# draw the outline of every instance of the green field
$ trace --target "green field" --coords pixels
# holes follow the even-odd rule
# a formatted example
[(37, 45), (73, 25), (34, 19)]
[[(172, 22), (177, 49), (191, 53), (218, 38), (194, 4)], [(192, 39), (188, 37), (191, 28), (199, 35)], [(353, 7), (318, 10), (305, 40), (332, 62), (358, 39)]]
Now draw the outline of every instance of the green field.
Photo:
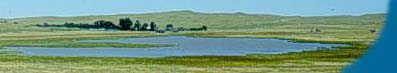
[[(293, 42), (310, 42), (327, 43), (348, 44), (353, 46), (347, 47), (339, 47), (335, 50), (325, 50), (280, 54), (260, 54), (241, 56), (193, 56), (175, 57), (153, 58), (126, 58), (104, 57), (62, 57), (40, 56), (19, 56), (20, 52), (6, 49), (0, 49), (0, 72), (38, 73), (47, 72), (51, 73), (56, 72), (90, 72), (94, 73), (101, 72), (109, 73), (138, 72), (195, 72), (199, 73), (206, 72), (276, 72), (280, 73), (291, 72), (298, 73), (339, 72), (345, 67), (349, 65), (362, 56), (376, 39), (384, 23), (386, 14), (370, 14), (358, 16), (318, 16), (312, 17), (290, 16), (267, 15), (253, 14), (229, 13), (200, 13), (189, 11), (174, 11), (170, 12), (139, 14), (130, 14), (108, 15), (65, 17), (35, 17), (6, 19), (10, 22), (18, 22), (18, 24), (8, 23), (0, 23), (0, 47), (15, 46), (61, 47), (83, 48), (92, 47), (124, 47), (128, 48), (141, 47), (149, 47), (176, 46), (172, 44), (141, 44), (137, 43), (133, 44), (111, 43), (81, 43), (75, 42), (81, 40), (118, 39), (136, 37), (169, 36), (175, 35), (197, 37), (232, 37), (239, 38), (243, 37), (254, 38), (268, 38), (287, 39)], [(98, 20), (108, 20), (118, 24), (118, 18), (124, 18), (129, 17), (134, 20), (138, 19), (144, 22), (154, 21), (158, 24), (160, 28), (165, 28), (165, 24), (172, 24), (178, 27), (199, 27), (203, 25), (208, 26), (209, 31), (204, 31), (169, 32), (161, 34), (157, 33), (147, 32), (117, 31), (90, 31), (71, 28), (48, 27), (48, 28), (32, 26), (32, 25), (45, 23), (61, 25), (66, 22), (81, 23), (92, 23)], [(309, 32), (313, 28), (320, 28), (322, 32), (315, 33)], [(373, 34), (369, 32), (371, 28), (376, 28), (378, 32)]]

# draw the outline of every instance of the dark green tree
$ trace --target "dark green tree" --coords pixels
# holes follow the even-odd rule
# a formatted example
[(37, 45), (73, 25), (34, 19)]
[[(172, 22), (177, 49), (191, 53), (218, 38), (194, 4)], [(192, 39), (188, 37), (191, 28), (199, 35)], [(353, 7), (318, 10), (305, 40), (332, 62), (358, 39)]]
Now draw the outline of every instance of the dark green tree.
[(174, 29), (173, 25), (172, 24), (168, 24), (167, 26), (166, 24), (166, 31), (173, 31)]
[(147, 28), (150, 28), (148, 23), (144, 23), (141, 28), (140, 30), (142, 31), (146, 31), (150, 29)]
[(94, 27), (90, 27), (93, 28), (97, 28), (98, 29), (103, 28), (107, 30), (112, 29), (117, 29), (117, 26), (113, 24), (114, 23), (110, 21), (100, 20), (95, 22), (94, 23)]
[(45, 22), (44, 24), (43, 22), (43, 26), (49, 26), (49, 24)]
[(203, 31), (207, 31), (207, 26), (203, 25), (202, 28)]
[(105, 22), (107, 21), (101, 20), (94, 22), (95, 28), (104, 28), (105, 26)]
[(129, 18), (123, 18), (125, 19), (121, 19), (119, 20), (120, 30), (125, 30), (123, 31), (131, 30), (131, 27), (133, 23), (132, 22)]
[(113, 22), (109, 21), (105, 21), (107, 22), (104, 22), (104, 27), (106, 30), (113, 29), (117, 29), (117, 27), (114, 23), (113, 25)]
[(139, 20), (136, 20), (136, 21), (133, 28), (134, 31), (140, 31), (141, 24)]
[(376, 28), (371, 28), (370, 31), (370, 33), (376, 33), (376, 31), (377, 33)]
[(155, 31), (157, 27), (158, 26), (154, 23), (156, 22), (151, 22), (150, 25), (150, 31)]

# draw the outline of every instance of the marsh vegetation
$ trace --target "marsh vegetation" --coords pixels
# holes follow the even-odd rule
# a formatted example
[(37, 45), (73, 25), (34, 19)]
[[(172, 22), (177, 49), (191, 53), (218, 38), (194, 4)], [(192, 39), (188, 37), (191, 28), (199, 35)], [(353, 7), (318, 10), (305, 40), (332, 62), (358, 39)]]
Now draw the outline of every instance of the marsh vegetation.
[[(289, 16), (267, 15), (245, 14), (223, 13), (199, 13), (188, 11), (176, 11), (172, 12), (141, 14), (127, 14), (100, 16), (55, 17), (34, 17), (26, 18), (4, 19), (9, 23), (0, 23), (0, 47), (21, 46), (48, 47), (70, 47), (74, 48), (79, 47), (94, 47), (98, 46), (103, 47), (147, 47), (170, 46), (169, 44), (152, 44), (130, 43), (83, 43), (77, 42), (83, 40), (109, 40), (142, 37), (175, 36), (203, 37), (220, 38), (228, 37), (229, 38), (266, 38), (285, 39), (294, 42), (326, 43), (331, 44), (347, 44), (351, 46), (337, 47), (331, 51), (326, 49), (314, 51), (293, 52), (281, 54), (251, 54), (240, 56), (175, 56), (156, 58), (140, 58), (118, 57), (71, 57), (49, 56), (20, 56), (20, 52), (2, 48), (0, 52), (0, 71), (9, 72), (40, 72), (44, 71), (55, 72), (82, 72), (143, 72), (147, 71), (178, 72), (254, 72), (300, 72), (304, 73), (311, 72), (340, 72), (340, 70), (349, 65), (364, 54), (376, 39), (384, 23), (385, 18), (385, 14), (370, 14), (358, 16), (319, 16), (311, 17)], [(139, 19), (142, 22), (150, 22), (155, 21), (158, 28), (163, 29), (167, 28), (165, 24), (171, 23), (175, 26), (187, 28), (194, 28), (201, 27), (205, 24), (208, 30), (204, 32), (200, 31), (168, 32), (161, 34), (151, 32), (125, 31), (94, 31), (63, 27), (39, 27), (34, 25), (45, 23), (58, 25), (62, 25), (66, 22), (73, 23), (92, 23), (99, 20), (110, 21), (116, 23), (120, 23), (118, 19), (127, 17)], [(322, 32), (315, 32), (318, 28)], [(14, 24), (9, 22), (16, 22), (19, 24)]]

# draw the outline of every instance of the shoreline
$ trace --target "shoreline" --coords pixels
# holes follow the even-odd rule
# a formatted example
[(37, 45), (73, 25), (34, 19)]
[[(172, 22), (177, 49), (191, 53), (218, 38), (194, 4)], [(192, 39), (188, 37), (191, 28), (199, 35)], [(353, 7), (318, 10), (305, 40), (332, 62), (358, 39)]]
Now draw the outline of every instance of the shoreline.
[[(261, 37), (222, 37), (204, 36), (193, 36), (182, 34), (176, 34), (178, 35), (172, 34), (165, 34), (167, 35), (156, 36), (158, 35), (150, 36), (141, 36), (135, 37), (137, 36), (129, 37), (125, 37), (113, 38), (111, 39), (116, 39), (133, 38), (140, 38), (157, 37), (161, 37), (178, 36), (189, 37), (206, 38), (242, 38), (259, 39), (270, 39), (285, 40), (289, 42), (298, 43), (311, 43), (328, 44), (334, 44), (349, 45), (347, 46), (333, 47), (332, 46), (333, 50), (341, 48), (346, 48), (360, 46), (369, 46), (371, 45), (366, 45), (358, 43), (356, 42), (358, 41), (350, 42), (346, 42), (334, 41), (336, 42), (330, 41), (325, 41), (307, 40), (296, 39), (286, 38), (279, 38)], [(26, 46), (20, 45), (22, 46), (15, 46), (17, 47), (36, 47), (53, 48), (96, 48), (94, 47), (57, 47), (36, 46)], [(178, 45), (163, 44), (151, 44), (157, 46), (148, 46), (147, 48), (153, 47), (165, 47), (176, 46)], [(295, 52), (279, 53), (282, 54), (297, 53), (306, 52), (310, 52), (323, 51), (320, 49), (316, 50), (308, 51)], [(175, 57), (186, 57), (184, 56), (167, 56), (163, 57), (155, 57), (158, 58)], [(117, 58), (146, 58), (144, 57), (114, 57)], [(100, 39), (94, 39), (97, 40), (112, 40), (110, 39), (102, 38)], [(244, 55), (238, 55), (240, 56), (253, 55), (251, 54), (246, 54)], [(276, 55), (274, 54), (259, 54), (262, 55)], [(3, 49), (7, 49), (9, 48), (1, 47)], [(113, 47), (116, 48), (124, 48), (122, 47)], [(212, 56), (210, 55), (201, 55), (204, 56)], [(62, 56), (54, 56), (57, 57), (64, 57)], [(126, 48), (132, 48), (130, 47), (123, 47)], [(85, 57), (91, 57), (89, 56), (82, 56)], [(133, 43), (136, 44), (141, 44), (139, 43)], [(137, 47), (131, 47), (133, 48), (137, 48)], [(217, 55), (212, 55), (215, 56), (219, 56)], [(6, 47), (10, 47), (10, 46), (6, 46)], [(15, 47), (13, 46), (11, 46), (11, 47)], [(53, 56), (48, 56), (51, 57)], [(220, 56), (222, 56), (221, 54)], [(187, 57), (189, 57), (188, 55)], [(163, 45), (161, 46), (160, 45)]]
[[(207, 68), (211, 69), (222, 68), (253, 68), (264, 67), (277, 70), (284, 71), (295, 71), (290, 67), (306, 69), (312, 71), (327, 71), (338, 72), (345, 67), (352, 63), (357, 59), (361, 57), (368, 49), (368, 45), (353, 42), (351, 46), (347, 47), (336, 47), (335, 50), (320, 50), (312, 51), (292, 52), (280, 54), (249, 54), (241, 56), (174, 56), (155, 58), (142, 58), (120, 57), (70, 57), (48, 56), (22, 56), (14, 54), (19, 52), (9, 52), (9, 53), (0, 51), (0, 63), (13, 64), (15, 63), (21, 66), (32, 67), (36, 67), (33, 65), (46, 65), (43, 70), (49, 70), (46, 68), (54, 69), (57, 71), (65, 70), (65, 65), (67, 66), (72, 64), (75, 65), (81, 65), (89, 67), (95, 66), (104, 67), (110, 71), (121, 71), (118, 69), (120, 66), (131, 67), (141, 65), (143, 66), (156, 65), (155, 67), (159, 69), (151, 69), (151, 67), (141, 67), (139, 68), (148, 69), (155, 70), (155, 71), (164, 69), (165, 70), (172, 70), (167, 67), (182, 66), (187, 69), (192, 68), (204, 68), (205, 71), (199, 70), (200, 72), (204, 72), (208, 71)], [(119, 39), (135, 37), (153, 37), (176, 36), (183, 35), (188, 36), (188, 34), (179, 34), (170, 33), (166, 34), (154, 34), (136, 35), (128, 34), (121, 36), (117, 35), (107, 36), (94, 36), (95, 38), (83, 37), (85, 38), (55, 38), (47, 39), (47, 43), (50, 42), (66, 40), (85, 40), (89, 39), (92, 40), (115, 39)], [(17, 44), (23, 42), (26, 44), (22, 39), (13, 43)], [(26, 40), (32, 43), (38, 43), (36, 42), (32, 40)], [(175, 71), (187, 71), (184, 69), (179, 69)], [(99, 70), (103, 68), (96, 68), (92, 70)], [(262, 37), (256, 37), (259, 38), (269, 39), (269, 37), (266, 38)], [(74, 70), (78, 71), (78, 69), (66, 69), (69, 70)], [(2, 42), (4, 43), (6, 41), (0, 41), (0, 47)], [(39, 41), (43, 42), (44, 38), (37, 41)], [(293, 41), (300, 41), (298, 38)], [(55, 66), (50, 64), (60, 64)], [(217, 71), (226, 71), (224, 70), (214, 70)], [(246, 72), (243, 70), (239, 70), (237, 71)], [(26, 68), (18, 68), (21, 69), (26, 70)], [(122, 68), (125, 69), (131, 69), (129, 68)], [(7, 65), (6, 68), (10, 68)]]

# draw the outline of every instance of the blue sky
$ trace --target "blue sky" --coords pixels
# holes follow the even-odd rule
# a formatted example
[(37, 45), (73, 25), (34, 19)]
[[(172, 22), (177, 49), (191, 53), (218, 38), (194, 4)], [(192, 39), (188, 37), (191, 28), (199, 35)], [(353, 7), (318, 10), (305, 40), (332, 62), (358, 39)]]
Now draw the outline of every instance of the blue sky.
[(0, 5), (0, 18), (30, 17), (35, 16), (70, 16), (91, 15), (95, 15), (127, 13), (141, 13), (160, 12), (182, 10), (192, 10), (197, 12), (212, 13), (228, 13), (241, 12), (253, 14), (272, 14), (294, 16), (316, 16), (339, 15), (357, 15), (373, 13), (386, 13), (388, 9), (388, 0), (1, 0)]

